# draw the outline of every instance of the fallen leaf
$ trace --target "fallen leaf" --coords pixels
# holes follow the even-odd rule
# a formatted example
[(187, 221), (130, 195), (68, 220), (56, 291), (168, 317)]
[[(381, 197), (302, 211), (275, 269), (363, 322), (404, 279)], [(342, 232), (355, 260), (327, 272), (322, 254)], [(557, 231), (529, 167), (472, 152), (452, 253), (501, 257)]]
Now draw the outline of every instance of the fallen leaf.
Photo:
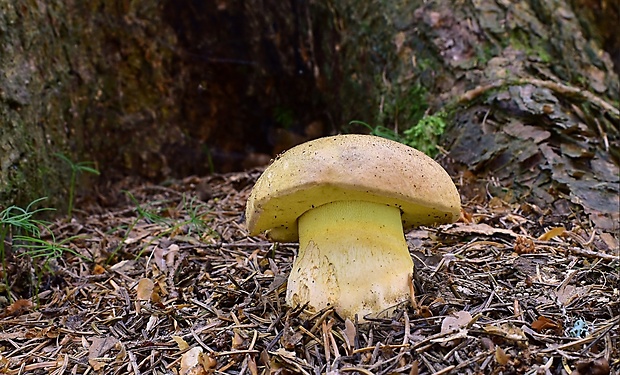
[(543, 332), (545, 330), (549, 329), (553, 331), (557, 331), (560, 330), (561, 332), (561, 323), (557, 323), (550, 319), (544, 316), (539, 316), (538, 319), (531, 324), (532, 329), (533, 329), (539, 333)]
[(97, 264), (93, 267), (92, 274), (95, 275), (99, 275), (104, 274), (106, 270), (105, 269), (104, 267), (98, 264)]
[(162, 272), (166, 272), (168, 269), (174, 265), (175, 258), (180, 248), (177, 244), (172, 244), (165, 249), (156, 246), (153, 250), (153, 255), (154, 261), (157, 266)]
[(238, 330), (235, 330), (233, 335), (232, 342), (232, 348), (236, 350), (244, 348), (243, 347), (244, 341), (245, 341), (241, 335), (239, 334)]
[(176, 343), (180, 351), (181, 351), (185, 350), (189, 348), (189, 344), (180, 336), (172, 335), (171, 337)]
[(500, 346), (496, 346), (495, 349), (495, 358), (498, 364), (503, 366), (505, 365), (509, 362), (509, 358), (507, 354), (505, 352)]
[(104, 337), (94, 337), (88, 349), (88, 361), (92, 368), (96, 371), (98, 371), (104, 367), (107, 363), (98, 359), (101, 358), (111, 349), (118, 343), (118, 339), (112, 336), (106, 336)]
[(561, 287), (554, 293), (560, 303), (564, 306), (566, 306), (572, 302), (576, 298), (586, 295), (590, 291), (592, 287), (589, 285), (581, 287), (582, 286), (577, 286), (566, 284)]
[(347, 345), (347, 352), (348, 352), (352, 351), (350, 350), (355, 347), (356, 329), (354, 324), (351, 320), (347, 318), (345, 321), (345, 328), (343, 331), (343, 336)]
[(466, 327), (471, 321), (472, 317), (470, 313), (466, 311), (459, 311), (453, 316), (446, 316), (442, 322), (441, 329), (441, 333), (448, 333), (458, 329)]
[(575, 371), (572, 372), (571, 375), (610, 375), (610, 367), (609, 363), (607, 359), (603, 357), (592, 360), (582, 360), (577, 362)]
[(563, 227), (556, 227), (549, 230), (543, 234), (538, 238), (538, 240), (543, 241), (548, 241), (554, 237), (563, 235), (566, 231), (567, 230)]
[(206, 375), (207, 373), (206, 369), (202, 366), (203, 360), (202, 358), (204, 354), (201, 347), (194, 347), (189, 350), (183, 354), (181, 358), (180, 368), (179, 375)]
[(446, 336), (430, 340), (431, 342), (435, 343), (439, 343), (443, 345), (447, 345), (452, 342), (456, 340), (458, 340), (466, 338), (468, 334), (468, 330), (464, 328), (459, 328), (458, 330), (454, 331), (455, 332)]
[(160, 246), (155, 246), (153, 250), (153, 256), (154, 262), (159, 269), (163, 272), (167, 271), (166, 259), (165, 261), (164, 254), (165, 250), (159, 247)]
[(142, 278), (139, 282), (137, 288), (137, 300), (142, 301), (146, 301), (150, 300), (154, 289), (154, 285), (153, 281), (148, 278)]
[(258, 375), (258, 370), (256, 362), (253, 356), (248, 356), (247, 362), (248, 366), (248, 368), (250, 371), (251, 375)]
[(612, 234), (604, 232), (600, 236), (601, 238), (607, 246), (608, 249), (612, 249), (613, 250), (620, 248), (620, 243), (619, 245), (618, 241)]
[(19, 315), (25, 312), (31, 308), (33, 303), (29, 300), (25, 299), (19, 299), (15, 301), (10, 305), (5, 308), (5, 313), (8, 315), (12, 315), (14, 316)]
[(405, 33), (401, 31), (396, 34), (394, 38), (394, 43), (396, 46), (397, 53), (400, 52), (401, 49), (406, 39), (406, 37)]
[(444, 233), (454, 235), (466, 235), (475, 234), (491, 236), (494, 235), (501, 234), (516, 238), (518, 235), (513, 231), (501, 228), (494, 228), (487, 224), (482, 223), (474, 224), (456, 223), (441, 232)]
[(503, 323), (498, 326), (488, 325), (483, 326), (483, 330), (488, 333), (511, 341), (527, 341), (527, 338), (522, 328), (517, 327), (510, 323)]

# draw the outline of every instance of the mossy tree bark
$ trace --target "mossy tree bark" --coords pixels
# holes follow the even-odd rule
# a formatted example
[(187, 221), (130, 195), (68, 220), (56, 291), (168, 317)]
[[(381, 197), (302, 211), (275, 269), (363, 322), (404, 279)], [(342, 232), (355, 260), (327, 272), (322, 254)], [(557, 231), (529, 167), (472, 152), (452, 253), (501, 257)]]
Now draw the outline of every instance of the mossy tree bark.
[[(431, 2), (413, 1), (394, 2), (389, 5), (371, 1), (339, 3), (344, 50), (347, 55), (342, 57), (344, 73), (352, 87), (342, 86), (341, 97), (351, 97), (350, 92), (362, 91), (366, 106), (375, 113), (352, 113), (345, 117), (361, 117), (382, 125), (405, 128), (422, 115), (421, 111), (448, 113), (449, 126), (442, 140), (446, 153), (443, 162), (466, 182), (463, 192), (468, 199), (486, 199), (489, 194), (509, 200), (528, 201), (561, 216), (572, 215), (572, 204), (581, 205), (600, 229), (610, 231), (618, 230), (619, 201), (620, 119), (618, 111), (619, 83), (610, 57), (602, 48), (595, 26), (581, 18), (580, 4), (557, 0), (534, 0), (514, 2), (487, 0), (466, 1), (439, 0)], [(466, 183), (481, 178), (487, 180), (486, 189)], [(587, 33), (582, 25), (590, 25)]]
[(180, 138), (179, 129), (167, 126), (176, 113), (174, 98), (175, 87), (163, 84), (171, 79), (169, 72), (172, 52), (165, 46), (174, 44), (174, 34), (161, 32), (161, 8), (148, 1), (138, 5), (120, 1), (59, 2), (2, 1), (0, 7), (0, 108), (0, 209), (12, 203), (25, 205), (32, 200), (45, 196), (50, 199), (45, 205), (66, 206), (70, 177), (70, 166), (53, 155), (60, 153), (77, 162), (91, 160), (96, 162), (96, 167), (107, 172), (113, 172), (112, 164), (120, 171), (142, 170), (145, 175), (154, 175), (165, 165), (160, 154), (162, 139), (174, 140)]

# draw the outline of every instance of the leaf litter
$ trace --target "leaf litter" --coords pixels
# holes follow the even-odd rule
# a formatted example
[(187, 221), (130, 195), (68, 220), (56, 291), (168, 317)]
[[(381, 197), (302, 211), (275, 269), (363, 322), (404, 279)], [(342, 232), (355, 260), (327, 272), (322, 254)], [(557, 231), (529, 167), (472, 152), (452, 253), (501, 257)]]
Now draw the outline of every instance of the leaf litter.
[[(339, 318), (331, 309), (310, 315), (301, 307), (291, 308), (284, 303), (286, 279), (297, 249), (296, 244), (273, 244), (260, 237), (248, 237), (244, 225), (244, 204), (260, 170), (187, 179), (164, 186), (148, 185), (120, 186), (130, 192), (102, 195), (70, 220), (60, 218), (49, 227), (57, 239), (75, 238), (67, 243), (72, 252), (48, 262), (50, 270), (37, 291), (15, 288), (13, 304), (7, 302), (0, 317), (0, 373), (13, 374), (347, 374), (587, 374), (620, 372), (620, 265), (617, 234), (600, 233), (577, 216), (561, 220), (528, 203), (508, 204), (495, 196), (486, 203), (465, 202), (460, 222), (436, 228), (419, 228), (405, 235), (417, 268), (411, 285), (414, 294), (410, 303), (400, 306), (392, 318), (370, 318), (368, 325)], [(15, 277), (27, 277), (33, 260), (26, 257), (15, 265), (21, 268)]]

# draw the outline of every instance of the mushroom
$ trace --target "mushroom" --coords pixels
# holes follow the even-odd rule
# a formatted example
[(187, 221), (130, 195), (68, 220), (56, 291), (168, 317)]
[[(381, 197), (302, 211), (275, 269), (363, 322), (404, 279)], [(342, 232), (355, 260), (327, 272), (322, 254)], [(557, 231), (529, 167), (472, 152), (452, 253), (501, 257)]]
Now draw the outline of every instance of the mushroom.
[(247, 229), (253, 236), (265, 232), (270, 240), (281, 242), (299, 242), (299, 250), (288, 279), (286, 302), (292, 306), (308, 305), (311, 312), (332, 306), (340, 316), (352, 318), (357, 315), (361, 321), (368, 314), (375, 316), (409, 299), (413, 265), (403, 231), (414, 226), (455, 222), (460, 214), (460, 196), (449, 175), (439, 164), (421, 152), (398, 142), (374, 136), (349, 134), (321, 138), (298, 145), (279, 155), (258, 179), (248, 199), (246, 210)]

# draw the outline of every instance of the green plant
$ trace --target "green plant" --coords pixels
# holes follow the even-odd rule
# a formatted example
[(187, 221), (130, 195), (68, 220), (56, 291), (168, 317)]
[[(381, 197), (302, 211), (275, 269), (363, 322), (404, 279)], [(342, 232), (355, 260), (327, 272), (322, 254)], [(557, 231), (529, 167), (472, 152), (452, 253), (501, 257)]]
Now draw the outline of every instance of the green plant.
[(142, 220), (152, 223), (156, 223), (167, 227), (160, 231), (152, 240), (147, 242), (136, 256), (136, 259), (140, 258), (146, 249), (151, 245), (153, 241), (169, 235), (174, 236), (178, 233), (180, 228), (186, 227), (187, 234), (191, 235), (192, 232), (207, 232), (210, 234), (217, 233), (210, 228), (205, 217), (208, 212), (207, 206), (201, 202), (196, 202), (195, 198), (188, 199), (183, 194), (179, 209), (185, 212), (187, 216), (187, 220), (176, 221), (172, 219), (161, 216), (154, 210), (142, 204), (129, 192), (125, 191), (130, 200), (135, 204), (137, 216), (125, 229), (125, 234), (117, 246), (108, 257), (107, 262), (110, 263), (114, 258), (125, 242), (136, 225)]
[(200, 202), (196, 204), (196, 200), (193, 196), (188, 202), (185, 195), (183, 195), (182, 204), (186, 211), (189, 217), (189, 219), (179, 224), (188, 226), (188, 234), (191, 234), (192, 230), (199, 232), (204, 231), (209, 229), (205, 217), (208, 211), (207, 207), (204, 203)]
[(373, 135), (400, 142), (403, 142), (402, 138), (394, 131), (386, 127), (379, 125), (374, 127), (364, 122), (356, 120), (353, 120), (349, 122), (350, 125), (353, 124), (361, 125), (365, 127), (370, 130), (370, 134)]
[(106, 263), (108, 264), (112, 261), (127, 239), (132, 231), (141, 219), (144, 219), (152, 223), (165, 222), (166, 219), (154, 212), (143, 207), (142, 206), (133, 195), (130, 191), (123, 191), (136, 206), (136, 211), (138, 215), (131, 223), (126, 229), (125, 234), (122, 239), (108, 257)]
[(0, 258), (3, 268), (3, 280), (8, 297), (11, 299), (10, 292), (10, 286), (8, 282), (7, 265), (7, 252), (6, 245), (7, 241), (12, 244), (14, 239), (23, 236), (29, 235), (33, 237), (40, 237), (40, 228), (48, 226), (48, 222), (32, 218), (36, 214), (45, 211), (54, 210), (51, 208), (46, 208), (32, 209), (35, 205), (46, 199), (46, 196), (33, 201), (25, 208), (21, 208), (13, 205), (0, 212)]
[(294, 113), (292, 109), (284, 107), (278, 106), (274, 109), (274, 118), (277, 124), (282, 128), (286, 129), (290, 129), (294, 122)]
[(90, 162), (79, 162), (75, 163), (63, 154), (59, 153), (55, 153), (55, 156), (66, 162), (71, 168), (71, 174), (69, 190), (69, 200), (67, 216), (71, 216), (73, 208), (75, 191), (77, 176), (79, 173), (86, 172), (98, 175), (101, 173), (93, 167), (94, 163)]
[[(67, 246), (73, 240), (83, 236), (74, 236), (58, 241), (56, 239), (52, 231), (48, 230), (49, 234), (53, 239), (50, 241), (36, 237), (20, 235), (13, 237), (14, 243), (21, 249), (25, 249), (17, 256), (24, 257), (29, 257), (32, 261), (37, 279), (31, 281), (35, 291), (33, 295), (38, 296), (43, 273), (50, 270), (50, 261), (60, 258), (67, 252), (92, 263), (92, 259), (86, 257)], [(38, 265), (35, 261), (42, 258), (43, 263)]]
[(433, 115), (424, 115), (415, 125), (410, 128), (405, 130), (400, 134), (390, 129), (380, 125), (374, 127), (362, 121), (353, 120), (348, 124), (358, 124), (366, 127), (370, 130), (370, 134), (393, 140), (410, 146), (419, 150), (432, 157), (437, 154), (437, 143), (438, 139), (444, 132), (446, 125), (445, 119), (446, 115), (443, 111)]
[(440, 112), (434, 115), (425, 115), (417, 124), (403, 132), (404, 138), (404, 143), (419, 150), (432, 157), (434, 157), (437, 153), (437, 145), (438, 139), (446, 129), (445, 112)]
[(19, 242), (21, 248), (27, 249), (26, 251), (18, 255), (21, 256), (28, 256), (33, 259), (44, 258), (46, 263), (50, 260), (60, 258), (66, 251), (85, 260), (91, 261), (93, 260), (86, 257), (67, 246), (65, 246), (73, 240), (84, 237), (82, 236), (73, 236), (57, 242), (54, 234), (50, 232), (52, 238), (51, 242), (43, 239), (30, 236), (14, 236), (14, 241)]

